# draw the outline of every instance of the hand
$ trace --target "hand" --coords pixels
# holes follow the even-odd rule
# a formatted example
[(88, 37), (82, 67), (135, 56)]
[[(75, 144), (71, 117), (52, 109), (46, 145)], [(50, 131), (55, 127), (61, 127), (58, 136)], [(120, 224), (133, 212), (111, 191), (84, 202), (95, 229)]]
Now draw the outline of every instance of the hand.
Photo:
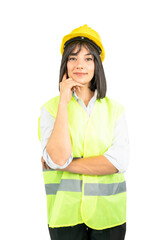
[(72, 95), (72, 91), (76, 90), (76, 88), (79, 92), (80, 91), (80, 87), (84, 87), (84, 85), (79, 83), (78, 83), (71, 78), (66, 79), (68, 78), (66, 78), (67, 76), (65, 73), (62, 80), (62, 82), (60, 82), (60, 101), (65, 101), (68, 105), (68, 103), (71, 99)]
[(51, 169), (46, 163), (44, 159), (43, 158), (42, 156), (41, 159), (42, 165), (45, 170)]

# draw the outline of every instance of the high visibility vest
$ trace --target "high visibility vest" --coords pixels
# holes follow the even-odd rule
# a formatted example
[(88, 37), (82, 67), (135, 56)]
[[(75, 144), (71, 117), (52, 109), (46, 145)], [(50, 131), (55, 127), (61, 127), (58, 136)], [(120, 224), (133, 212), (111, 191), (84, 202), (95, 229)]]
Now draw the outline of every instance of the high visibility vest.
[[(47, 170), (43, 170), (43, 174), (45, 185), (47, 200), (47, 211), (49, 227), (59, 227), (72, 226), (77, 224), (84, 223), (89, 227), (97, 230), (104, 229), (120, 225), (126, 222), (126, 185), (123, 173), (119, 173), (106, 175), (89, 175), (70, 173), (65, 171)], [(113, 131), (115, 126), (116, 120), (120, 117), (124, 110), (124, 108), (121, 104), (110, 98), (106, 97), (105, 98), (96, 100), (94, 107), (90, 116), (88, 116), (82, 108), (73, 97), (72, 97), (67, 107), (68, 109), (68, 116), (69, 130), (71, 139), (73, 156), (75, 158), (83, 157), (84, 158), (102, 155), (111, 147), (113, 139)], [(50, 114), (56, 118), (60, 96), (56, 96), (43, 105)], [(39, 125), (39, 140), (41, 136)]]

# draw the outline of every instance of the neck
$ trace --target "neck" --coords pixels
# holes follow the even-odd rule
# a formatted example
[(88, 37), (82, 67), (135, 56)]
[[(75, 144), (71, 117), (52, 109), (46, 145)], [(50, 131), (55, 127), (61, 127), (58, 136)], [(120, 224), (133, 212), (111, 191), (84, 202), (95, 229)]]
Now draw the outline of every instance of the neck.
[(86, 106), (90, 100), (94, 95), (94, 91), (93, 93), (89, 88), (80, 88), (80, 92), (77, 90), (75, 91), (78, 97), (82, 99), (84, 102)]

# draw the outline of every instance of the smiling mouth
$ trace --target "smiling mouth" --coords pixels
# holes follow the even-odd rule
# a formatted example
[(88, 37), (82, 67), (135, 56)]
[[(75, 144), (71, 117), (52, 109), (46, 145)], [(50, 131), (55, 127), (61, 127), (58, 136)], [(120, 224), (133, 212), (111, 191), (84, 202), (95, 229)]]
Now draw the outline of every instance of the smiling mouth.
[(73, 73), (78, 76), (83, 76), (87, 75), (87, 73)]

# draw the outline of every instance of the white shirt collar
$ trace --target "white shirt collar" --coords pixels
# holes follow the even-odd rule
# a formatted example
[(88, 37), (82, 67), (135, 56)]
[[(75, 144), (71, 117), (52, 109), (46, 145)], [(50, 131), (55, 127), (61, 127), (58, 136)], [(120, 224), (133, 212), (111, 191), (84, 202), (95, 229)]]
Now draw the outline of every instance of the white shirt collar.
[[(77, 95), (75, 91), (74, 90), (72, 94), (75, 99), (78, 100), (80, 99)], [(96, 101), (97, 97), (97, 89), (95, 89), (94, 96), (91, 98)]]

